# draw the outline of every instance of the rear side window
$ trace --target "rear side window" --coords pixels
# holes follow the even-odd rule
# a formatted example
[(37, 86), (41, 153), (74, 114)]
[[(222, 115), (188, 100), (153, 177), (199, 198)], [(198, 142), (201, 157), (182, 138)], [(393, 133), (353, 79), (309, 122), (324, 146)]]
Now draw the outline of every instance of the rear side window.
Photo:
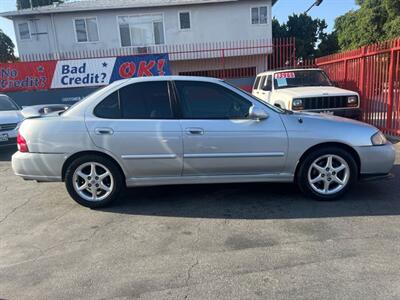
[(261, 77), (259, 75), (258, 78), (257, 76), (254, 84), (253, 89), (254, 90), (258, 89), (258, 88), (260, 81)]
[(94, 115), (100, 118), (113, 119), (117, 119), (121, 118), (121, 110), (119, 100), (118, 91), (116, 91), (105, 98), (101, 103), (97, 105), (94, 111)]
[(270, 74), (267, 78), (265, 85), (263, 85), (263, 90), (266, 91), (272, 91), (272, 77)]
[(260, 83), (260, 87), (258, 88), (263, 89), (264, 89), (266, 78), (266, 76), (263, 76), (261, 79)]
[(168, 83), (165, 81), (157, 81), (153, 82), (148, 82), (132, 84), (121, 88), (119, 92), (122, 110), (122, 118), (127, 119), (172, 119), (173, 115), (170, 102), (168, 88)]
[(185, 119), (246, 119), (248, 116), (249, 110), (253, 103), (232, 91), (224, 87), (214, 83), (190, 81), (176, 81), (177, 88), (181, 105), (183, 117)]
[(158, 81), (152, 82), (137, 83), (126, 86), (115, 92), (107, 97), (95, 108), (94, 113), (97, 117), (111, 119), (172, 119), (173, 115), (170, 102), (168, 87), (168, 83), (165, 81)]

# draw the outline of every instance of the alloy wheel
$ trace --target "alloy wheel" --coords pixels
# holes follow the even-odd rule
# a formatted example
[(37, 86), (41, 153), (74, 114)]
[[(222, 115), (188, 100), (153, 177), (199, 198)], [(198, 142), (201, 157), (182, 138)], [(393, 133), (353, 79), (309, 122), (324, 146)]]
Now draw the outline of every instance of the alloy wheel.
[(313, 162), (309, 168), (308, 173), (308, 182), (313, 190), (318, 193), (324, 195), (331, 195), (339, 192), (345, 188), (349, 181), (350, 177), (350, 169), (348, 163), (341, 157), (337, 155), (329, 154), (318, 158)]
[(77, 194), (84, 199), (88, 201), (101, 201), (107, 198), (112, 192), (114, 188), (114, 179), (112, 174), (107, 167), (97, 162), (89, 162), (81, 165), (75, 170), (73, 177), (73, 186)]

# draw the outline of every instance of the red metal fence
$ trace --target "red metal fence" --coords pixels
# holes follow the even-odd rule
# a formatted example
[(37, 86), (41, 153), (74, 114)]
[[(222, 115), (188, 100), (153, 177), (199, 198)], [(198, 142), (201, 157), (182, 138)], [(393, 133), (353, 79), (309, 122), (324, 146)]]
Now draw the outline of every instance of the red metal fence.
[(381, 129), (387, 134), (395, 136), (400, 136), (400, 38), (398, 39), (376, 44), (345, 52), (323, 57), (316, 59), (315, 64), (319, 67), (324, 69), (332, 80), (338, 83), (341, 87), (359, 92), (361, 96), (361, 106), (363, 113), (363, 120)]

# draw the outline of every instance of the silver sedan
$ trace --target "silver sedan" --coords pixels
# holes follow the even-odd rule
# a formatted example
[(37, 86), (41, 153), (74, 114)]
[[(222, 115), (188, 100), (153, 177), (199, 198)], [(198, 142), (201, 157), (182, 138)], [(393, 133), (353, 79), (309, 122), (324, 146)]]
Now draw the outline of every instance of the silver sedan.
[(12, 165), (15, 173), (27, 180), (47, 181), (64, 181), (67, 189), (72, 198), (84, 206), (97, 207), (108, 205), (117, 198), (122, 188), (149, 185), (257, 182), (295, 182), (305, 194), (323, 200), (329, 200), (341, 197), (359, 178), (385, 176), (391, 171), (395, 158), (394, 147), (379, 130), (372, 126), (338, 117), (319, 114), (290, 112), (269, 105), (221, 80), (208, 78), (171, 76), (163, 77), (130, 79), (116, 82), (95, 92), (65, 112), (25, 120), (21, 125), (18, 136), (19, 151), (12, 157)]

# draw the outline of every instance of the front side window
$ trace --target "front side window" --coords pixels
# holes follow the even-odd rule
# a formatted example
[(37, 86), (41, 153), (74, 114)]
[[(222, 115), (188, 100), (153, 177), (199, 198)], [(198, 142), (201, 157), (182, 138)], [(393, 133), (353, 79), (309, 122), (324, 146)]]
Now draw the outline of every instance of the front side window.
[(267, 6), (261, 6), (259, 7), (255, 7), (251, 8), (251, 16), (252, 24), (256, 25), (257, 24), (267, 24), (268, 22), (268, 10)]
[(215, 84), (206, 82), (186, 81), (176, 81), (176, 86), (178, 91), (182, 114), (184, 119), (244, 119), (248, 117), (249, 110), (252, 105), (251, 102), (232, 91), (222, 86)]
[(97, 19), (93, 17), (89, 18), (85, 18), (77, 19), (74, 20), (76, 36), (77, 42), (94, 42), (99, 41), (99, 37), (97, 23)]
[(165, 81), (156, 81), (154, 82), (149, 82), (137, 83), (126, 86), (108, 96), (95, 108), (94, 113), (97, 117), (109, 119), (172, 119), (173, 115), (171, 107), (168, 89), (168, 83)]
[(120, 33), (121, 47), (137, 46), (141, 46), (154, 45), (164, 44), (164, 29), (163, 18), (162, 14), (156, 14), (152, 15), (124, 16), (118, 17), (118, 22)]
[(180, 12), (179, 15), (180, 29), (182, 30), (186, 30), (191, 28), (191, 24), (190, 13), (188, 12)]
[(21, 40), (26, 40), (31, 38), (31, 35), (29, 25), (27, 22), (22, 23), (18, 24), (18, 28), (19, 34)]

